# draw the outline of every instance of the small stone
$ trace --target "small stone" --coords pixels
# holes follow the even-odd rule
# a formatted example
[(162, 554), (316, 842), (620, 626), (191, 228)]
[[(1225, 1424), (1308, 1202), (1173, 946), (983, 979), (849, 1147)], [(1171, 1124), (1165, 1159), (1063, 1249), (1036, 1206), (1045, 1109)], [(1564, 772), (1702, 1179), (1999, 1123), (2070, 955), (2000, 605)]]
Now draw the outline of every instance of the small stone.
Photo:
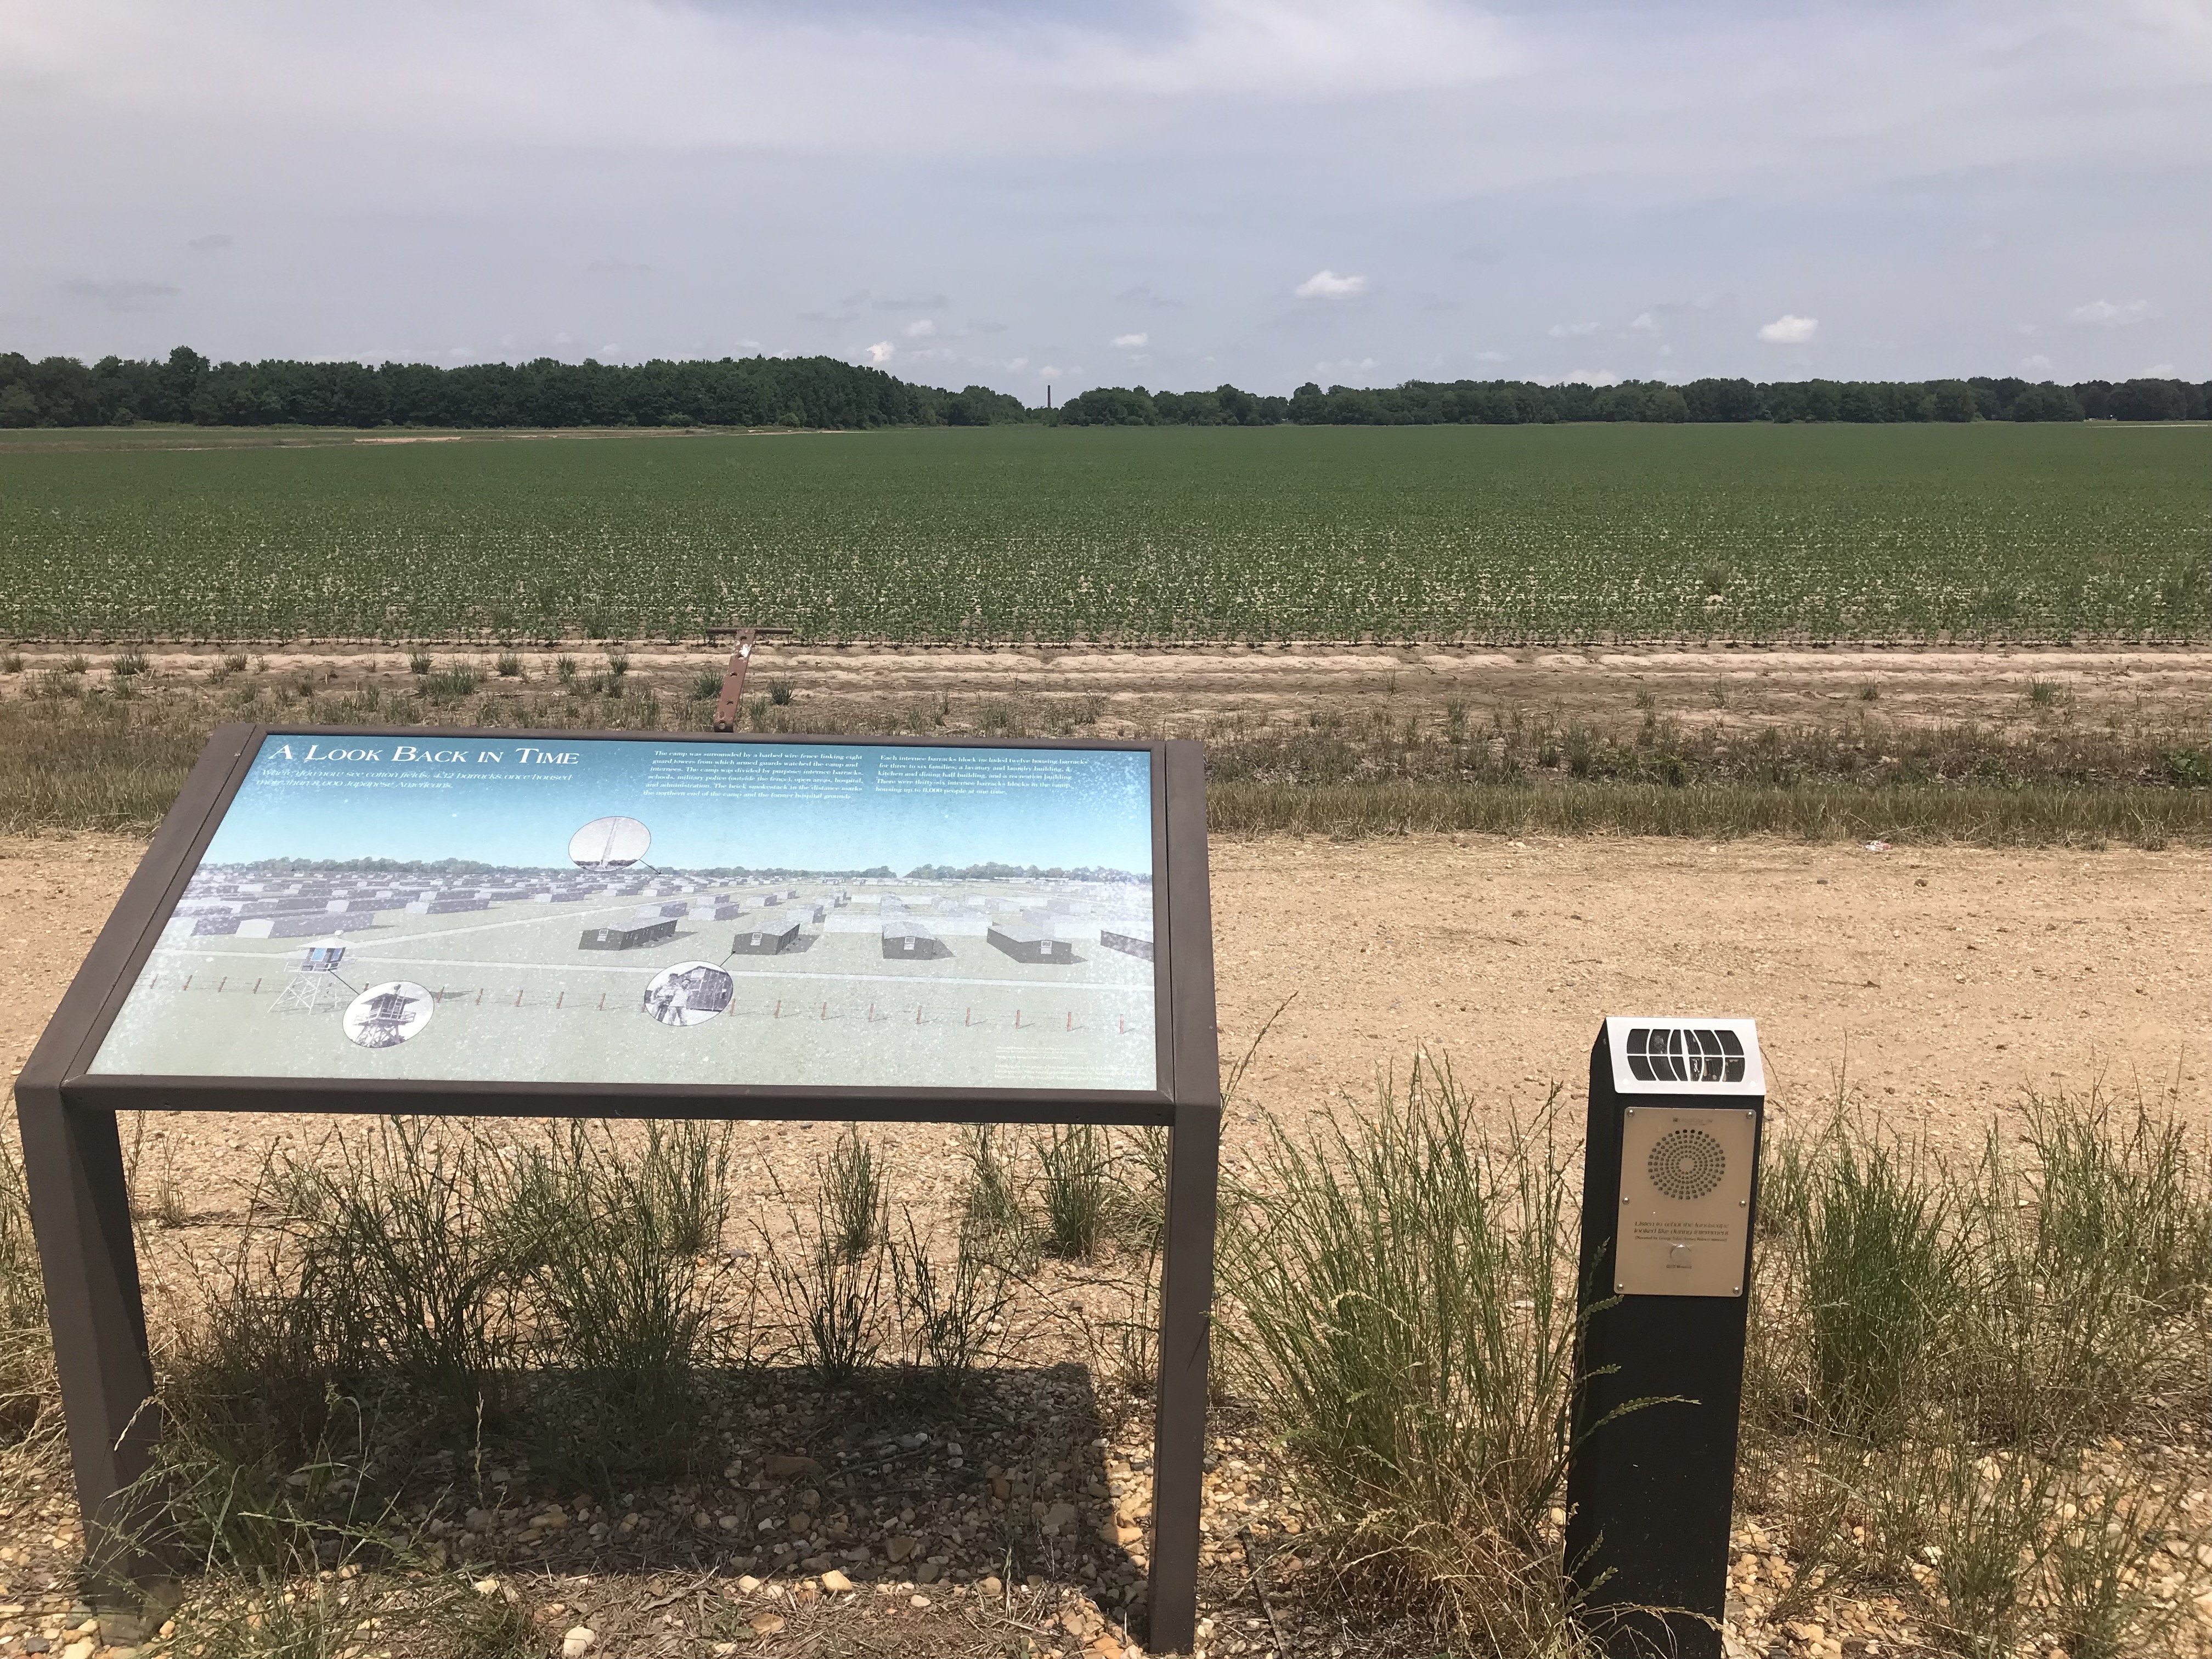
[(1001, 1580), (996, 1575), (990, 1575), (981, 1580), (978, 1588), (982, 1594), (991, 1596), (999, 1596), (1004, 1594), (1004, 1587)]
[(823, 1466), (812, 1457), (798, 1455), (773, 1455), (765, 1461), (765, 1473), (769, 1479), (781, 1480), (805, 1476), (819, 1475), (823, 1471)]
[(743, 1592), (749, 1595), (760, 1589), (763, 1581), (749, 1573), (742, 1576), (737, 1580), (738, 1588)]
[(748, 1621), (750, 1626), (757, 1637), (766, 1637), (781, 1632), (785, 1627), (787, 1622), (781, 1614), (771, 1612), (764, 1612), (755, 1615)]
[(62, 1651), (61, 1659), (91, 1659), (98, 1646), (97, 1638), (93, 1637), (82, 1637), (67, 1645)]
[(1056, 1533), (1075, 1520), (1078, 1512), (1074, 1505), (1063, 1500), (1051, 1504), (1044, 1512), (1039, 1522), (1040, 1529), (1048, 1534)]
[(1092, 1659), (1123, 1659), (1124, 1650), (1110, 1635), (1102, 1634), (1091, 1642), (1083, 1651)]
[(492, 1577), (475, 1581), (472, 1587), (478, 1595), (487, 1596), (497, 1594), (501, 1587), (501, 1582), (497, 1577)]
[(916, 1593), (909, 1597), (909, 1607), (917, 1609), (926, 1609), (932, 1605), (930, 1598)]
[(593, 1647), (598, 1639), (597, 1633), (587, 1626), (578, 1625), (570, 1628), (564, 1633), (562, 1646), (562, 1659), (580, 1659)]
[(842, 1593), (851, 1591), (854, 1583), (843, 1571), (830, 1568), (821, 1574), (821, 1587), (824, 1591), (831, 1593)]
[(913, 1536), (902, 1535), (891, 1538), (885, 1546), (885, 1555), (891, 1563), (902, 1563), (917, 1554), (922, 1547), (922, 1540)]

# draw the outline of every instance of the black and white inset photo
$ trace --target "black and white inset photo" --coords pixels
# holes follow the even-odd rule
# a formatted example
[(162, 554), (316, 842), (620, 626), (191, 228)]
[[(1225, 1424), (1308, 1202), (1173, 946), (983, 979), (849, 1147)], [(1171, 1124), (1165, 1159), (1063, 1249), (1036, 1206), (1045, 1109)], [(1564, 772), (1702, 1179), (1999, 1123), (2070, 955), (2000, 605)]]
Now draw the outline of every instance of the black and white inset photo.
[(349, 1005), (343, 1018), (344, 1033), (353, 1042), (368, 1048), (383, 1048), (398, 1046), (419, 1033), (428, 1022), (434, 1005), (431, 993), (421, 985), (407, 981), (391, 981), (368, 988)]
[(646, 824), (632, 817), (611, 816), (594, 819), (575, 831), (570, 842), (569, 854), (572, 862), (581, 868), (601, 871), (625, 869), (643, 859), (652, 842), (651, 832)]
[(676, 963), (656, 975), (648, 985), (641, 1004), (644, 1012), (664, 1024), (684, 1027), (700, 1024), (726, 1011), (733, 1000), (734, 986), (732, 975), (714, 964), (701, 961)]

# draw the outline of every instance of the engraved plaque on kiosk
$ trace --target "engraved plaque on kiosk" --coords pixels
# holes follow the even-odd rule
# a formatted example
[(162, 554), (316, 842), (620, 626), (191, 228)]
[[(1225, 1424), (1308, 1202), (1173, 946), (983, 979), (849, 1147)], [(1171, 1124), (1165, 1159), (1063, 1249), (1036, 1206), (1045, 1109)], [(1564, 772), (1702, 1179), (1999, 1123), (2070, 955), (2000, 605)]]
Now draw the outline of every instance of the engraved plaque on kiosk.
[(1759, 1120), (1750, 1102), (1737, 1107), (1729, 1097), (1764, 1097), (1764, 1079), (1755, 1029), (1752, 1021), (1617, 1018), (1607, 1021), (1616, 1090), (1638, 1103), (1624, 1107), (1615, 1289), (1622, 1294), (1724, 1297), (1742, 1295)]
[(1756, 1115), (1747, 1110), (1651, 1104), (1628, 1109), (1625, 1115), (1617, 1291), (1635, 1295), (1732, 1296), (1741, 1295), (1756, 1135)]

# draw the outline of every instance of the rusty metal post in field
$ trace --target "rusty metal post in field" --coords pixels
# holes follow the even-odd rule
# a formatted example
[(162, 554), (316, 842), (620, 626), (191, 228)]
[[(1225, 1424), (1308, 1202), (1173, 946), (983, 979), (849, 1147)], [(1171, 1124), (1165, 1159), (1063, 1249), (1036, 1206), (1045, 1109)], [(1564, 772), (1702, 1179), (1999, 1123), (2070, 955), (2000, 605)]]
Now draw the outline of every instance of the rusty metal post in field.
[(732, 636), (733, 648), (726, 672), (711, 729), (718, 732), (734, 732), (747, 670), (757, 644), (764, 636), (787, 636), (794, 631), (790, 629), (740, 625), (707, 629), (708, 637)]

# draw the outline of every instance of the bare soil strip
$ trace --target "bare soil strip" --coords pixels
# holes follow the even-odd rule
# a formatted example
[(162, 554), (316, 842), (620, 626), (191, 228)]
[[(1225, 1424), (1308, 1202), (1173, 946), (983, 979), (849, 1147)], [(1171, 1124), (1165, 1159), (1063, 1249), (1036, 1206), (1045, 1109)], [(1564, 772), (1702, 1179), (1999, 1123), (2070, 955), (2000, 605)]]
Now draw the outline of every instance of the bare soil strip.
[[(1241, 1057), (1275, 1016), (1247, 1072), (1229, 1142), (1233, 1157), (1249, 1158), (1268, 1116), (1295, 1125), (1343, 1097), (1364, 1103), (1377, 1078), (1422, 1053), (1449, 1061), (1479, 1096), (1534, 1106), (1554, 1081), (1577, 1091), (1598, 1021), (1607, 1013), (1712, 1012), (1757, 1016), (1784, 1116), (1826, 1111), (1841, 1079), (1865, 1100), (1959, 1146), (2028, 1093), (2137, 1088), (2199, 1118), (2212, 1109), (2212, 854), (2200, 849), (1996, 852), (1960, 848), (1882, 852), (1777, 842), (1414, 837), (1351, 843), (1272, 837), (1216, 842), (1214, 892), (1224, 1057)], [(17, 1070), (142, 850), (135, 840), (89, 836), (0, 840), (0, 1061)], [(270, 1135), (302, 1130), (297, 1120), (229, 1117), (165, 1121), (170, 1155), (191, 1208), (222, 1207), (230, 1180), (251, 1177)], [(907, 1165), (926, 1190), (951, 1174), (951, 1133), (912, 1130)], [(744, 1133), (803, 1171), (826, 1127), (797, 1143), (768, 1125)]]

